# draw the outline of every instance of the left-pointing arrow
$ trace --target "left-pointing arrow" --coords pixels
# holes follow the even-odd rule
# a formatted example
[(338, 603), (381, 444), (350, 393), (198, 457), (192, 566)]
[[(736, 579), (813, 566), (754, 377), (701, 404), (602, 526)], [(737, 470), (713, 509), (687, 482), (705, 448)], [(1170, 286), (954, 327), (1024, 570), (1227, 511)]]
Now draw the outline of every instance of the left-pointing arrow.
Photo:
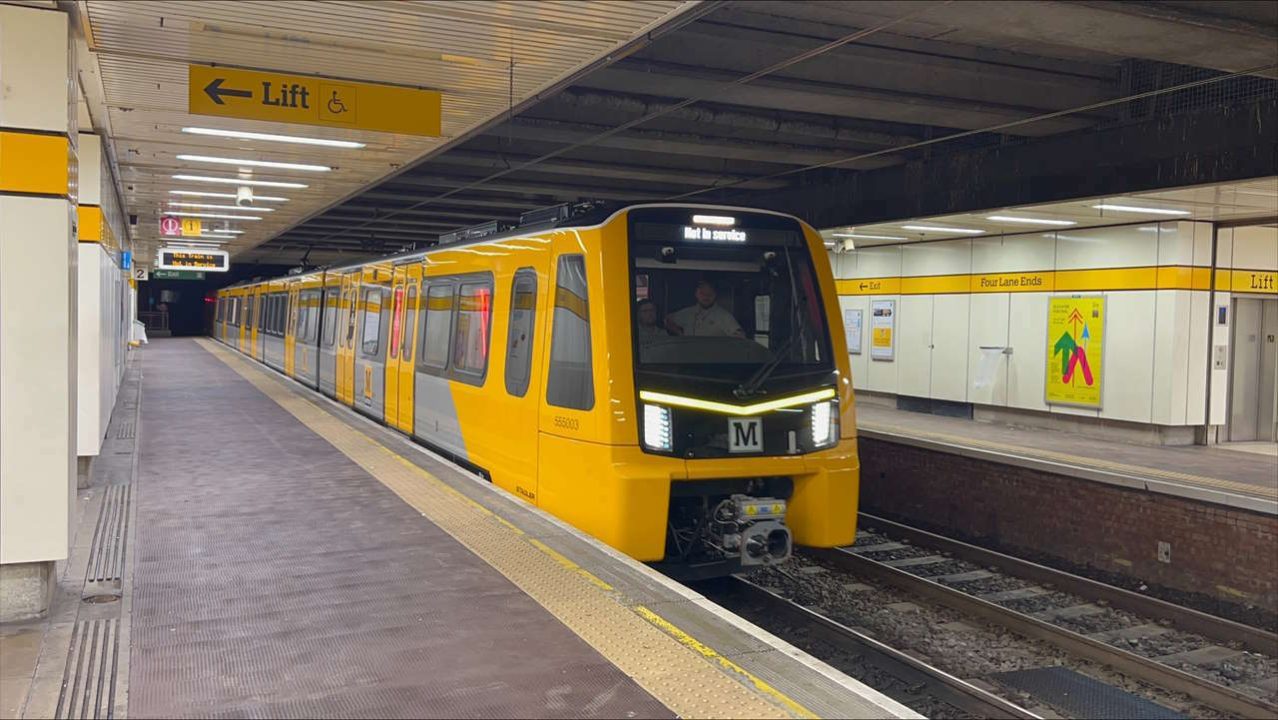
[(205, 87), (204, 91), (216, 104), (220, 105), (225, 104), (223, 96), (250, 98), (252, 97), (252, 91), (227, 88), (222, 88), (223, 78), (215, 78)]

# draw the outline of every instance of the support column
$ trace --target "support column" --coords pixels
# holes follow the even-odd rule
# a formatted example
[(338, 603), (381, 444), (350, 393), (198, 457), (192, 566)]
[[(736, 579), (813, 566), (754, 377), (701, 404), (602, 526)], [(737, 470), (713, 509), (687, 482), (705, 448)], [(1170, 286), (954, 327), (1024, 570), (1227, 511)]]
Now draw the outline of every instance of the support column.
[(37, 616), (47, 611), (55, 580), (55, 564), (67, 558), (76, 479), (75, 432), (76, 398), (76, 292), (77, 84), (67, 15), (56, 10), (0, 5), (0, 154), (0, 622)]

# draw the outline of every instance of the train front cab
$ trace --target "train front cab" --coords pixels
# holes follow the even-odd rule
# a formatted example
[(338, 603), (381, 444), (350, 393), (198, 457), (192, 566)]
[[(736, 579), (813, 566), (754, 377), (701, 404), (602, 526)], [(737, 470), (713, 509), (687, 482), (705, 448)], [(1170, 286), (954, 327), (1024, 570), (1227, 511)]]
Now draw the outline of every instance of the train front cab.
[[(681, 517), (699, 503), (713, 515), (717, 506), (736, 497), (735, 512), (768, 514), (780, 499), (784, 521), (797, 544), (822, 547), (850, 544), (854, 540), (859, 477), (852, 389), (844, 342), (838, 308), (833, 278), (818, 234), (791, 218), (723, 212), (750, 241), (684, 241), (683, 233), (703, 211), (690, 208), (637, 209), (622, 213), (596, 231), (556, 234), (551, 325), (546, 336), (547, 386), (539, 424), (537, 504), (640, 560), (703, 565), (716, 575), (715, 548), (705, 548), (704, 529), (686, 525), (715, 519)], [(676, 363), (635, 363), (646, 351), (636, 339), (636, 294), (679, 291), (660, 309), (666, 314), (691, 301), (697, 277), (717, 274), (737, 312), (750, 339), (735, 341), (728, 352), (755, 352), (748, 362), (736, 364), (711, 357), (691, 375)], [(793, 297), (787, 275), (789, 257), (795, 268), (806, 266), (806, 286), (794, 289), (810, 301), (800, 309), (808, 323), (811, 367), (780, 363), (745, 400), (733, 395), (765, 366), (768, 351), (750, 351), (750, 340), (760, 341), (760, 322), (751, 322), (746, 310), (760, 308), (777, 329), (779, 294), (769, 295), (770, 311), (759, 299), (737, 294), (760, 285), (763, 273), (788, 297)], [(591, 398), (555, 389), (556, 365), (561, 364), (560, 338), (572, 338), (585, 323), (590, 339), (589, 357), (582, 358), (593, 371)], [(723, 447), (732, 419), (753, 405), (748, 419), (758, 420), (763, 450), (731, 453)], [(666, 412), (675, 447), (662, 450), (644, 446), (646, 426)], [(574, 266), (564, 260), (583, 250), (588, 315), (578, 315)], [(634, 229), (658, 234), (638, 252), (624, 253)], [(812, 424), (818, 419), (838, 426), (817, 446)], [(755, 246), (753, 237), (772, 242), (790, 232), (791, 247)], [(693, 338), (669, 338), (674, 352), (703, 343)], [(672, 396), (671, 402), (641, 400), (640, 391), (649, 397)], [(695, 549), (675, 539), (678, 534), (699, 544)], [(745, 541), (718, 536), (713, 543)]]

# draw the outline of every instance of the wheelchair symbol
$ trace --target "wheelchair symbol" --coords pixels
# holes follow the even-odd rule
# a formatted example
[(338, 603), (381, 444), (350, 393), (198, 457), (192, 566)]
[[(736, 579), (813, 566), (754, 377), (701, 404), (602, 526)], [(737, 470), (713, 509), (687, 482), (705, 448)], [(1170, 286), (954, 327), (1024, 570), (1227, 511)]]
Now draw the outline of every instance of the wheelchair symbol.
[(347, 109), (343, 102), (338, 98), (336, 89), (334, 90), (331, 97), (327, 102), (327, 108), (328, 112), (335, 115), (347, 112)]

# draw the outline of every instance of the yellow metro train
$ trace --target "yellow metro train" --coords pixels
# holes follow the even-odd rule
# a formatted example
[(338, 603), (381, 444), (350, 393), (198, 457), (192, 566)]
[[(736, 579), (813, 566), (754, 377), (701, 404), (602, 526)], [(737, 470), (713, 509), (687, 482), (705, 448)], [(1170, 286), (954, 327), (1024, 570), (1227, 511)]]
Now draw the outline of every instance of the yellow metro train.
[(849, 544), (854, 540), (859, 480), (852, 388), (833, 276), (818, 233), (794, 217), (763, 211), (690, 205), (639, 205), (613, 211), (589, 203), (529, 213), (512, 231), (463, 231), (428, 250), (231, 287), (219, 291), (215, 314), (215, 337), (232, 347), (478, 471), (493, 483), (641, 561), (666, 563), (687, 576), (712, 575), (788, 559), (793, 543), (824, 548)]

